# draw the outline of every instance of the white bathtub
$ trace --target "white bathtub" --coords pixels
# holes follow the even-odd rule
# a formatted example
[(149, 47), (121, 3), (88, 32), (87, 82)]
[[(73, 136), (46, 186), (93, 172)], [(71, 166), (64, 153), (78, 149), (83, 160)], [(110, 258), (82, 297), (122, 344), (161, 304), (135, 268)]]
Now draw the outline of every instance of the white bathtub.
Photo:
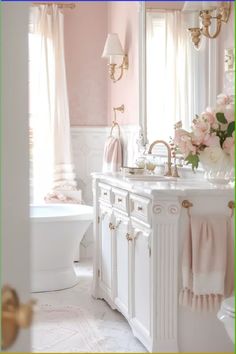
[(31, 288), (32, 292), (37, 292), (58, 290), (72, 287), (78, 283), (78, 277), (75, 272), (74, 267), (74, 258), (84, 234), (93, 220), (93, 208), (87, 205), (69, 204), (47, 204), (43, 205), (31, 205), (31, 233), (32, 237), (31, 244), (31, 267), (32, 265)]

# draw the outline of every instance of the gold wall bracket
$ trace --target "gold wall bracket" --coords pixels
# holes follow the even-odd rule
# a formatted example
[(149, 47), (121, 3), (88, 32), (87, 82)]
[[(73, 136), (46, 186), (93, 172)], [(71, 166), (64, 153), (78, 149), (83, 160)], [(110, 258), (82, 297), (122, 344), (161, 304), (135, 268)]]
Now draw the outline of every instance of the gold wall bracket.
[[(210, 39), (212, 39), (216, 38), (219, 34), (220, 33), (222, 24), (224, 23), (224, 24), (228, 22), (231, 10), (231, 1), (224, 1), (221, 6), (215, 9), (211, 10), (201, 10), (199, 14), (199, 17), (201, 21), (201, 27), (196, 27), (190, 28), (188, 29), (190, 33), (192, 42), (195, 48), (195, 49), (199, 49), (201, 36), (202, 35)], [(214, 27), (213, 32), (212, 34), (210, 30), (213, 19), (215, 22), (215, 29)]]
[(123, 114), (125, 109), (124, 104), (120, 105), (122, 106), (117, 107), (113, 107), (114, 116), (113, 121), (113, 125), (117, 123), (117, 118), (116, 113), (119, 112)]
[[(113, 82), (114, 83), (118, 81), (123, 77), (124, 71), (124, 70), (128, 70), (129, 67), (128, 56), (126, 53), (123, 57), (123, 61), (122, 61), (121, 65), (113, 64), (108, 64), (109, 70), (109, 74), (110, 78)], [(116, 77), (115, 75), (118, 69), (119, 71), (120, 69), (120, 74)]]

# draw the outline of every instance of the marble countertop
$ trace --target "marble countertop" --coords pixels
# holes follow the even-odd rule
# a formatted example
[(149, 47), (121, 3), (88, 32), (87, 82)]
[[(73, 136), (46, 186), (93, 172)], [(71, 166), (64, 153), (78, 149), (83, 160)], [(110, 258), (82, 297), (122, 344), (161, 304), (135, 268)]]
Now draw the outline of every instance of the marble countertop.
[(120, 173), (93, 173), (92, 176), (93, 178), (98, 179), (102, 182), (111, 184), (116, 187), (124, 189), (134, 193), (140, 193), (148, 195), (154, 195), (158, 193), (159, 196), (163, 195), (171, 194), (171, 196), (186, 196), (190, 194), (201, 195), (218, 195), (231, 196), (234, 200), (234, 184), (230, 183), (227, 185), (215, 185), (205, 180), (202, 176), (190, 178), (173, 178), (157, 181), (151, 181), (133, 180), (128, 176), (124, 176)]

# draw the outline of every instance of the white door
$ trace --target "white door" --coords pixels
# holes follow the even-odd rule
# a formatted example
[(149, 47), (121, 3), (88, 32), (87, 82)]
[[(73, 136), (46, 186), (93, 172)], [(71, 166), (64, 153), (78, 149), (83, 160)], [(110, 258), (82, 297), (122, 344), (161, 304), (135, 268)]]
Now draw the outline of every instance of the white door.
[[(1, 146), (1, 167), (0, 171), (1, 187), (1, 218), (0, 222), (2, 247), (1, 252), (2, 259), (1, 260), (2, 270), (1, 287), (8, 285), (15, 289), (19, 297), (21, 302), (26, 303), (30, 298), (30, 268), (29, 255), (30, 251), (29, 232), (29, 199), (28, 156), (28, 24), (29, 4), (21, 2), (8, 3), (1, 3), (1, 80), (1, 138), (0, 142)], [(22, 328), (13, 346), (9, 348), (9, 351), (30, 352), (30, 331)]]

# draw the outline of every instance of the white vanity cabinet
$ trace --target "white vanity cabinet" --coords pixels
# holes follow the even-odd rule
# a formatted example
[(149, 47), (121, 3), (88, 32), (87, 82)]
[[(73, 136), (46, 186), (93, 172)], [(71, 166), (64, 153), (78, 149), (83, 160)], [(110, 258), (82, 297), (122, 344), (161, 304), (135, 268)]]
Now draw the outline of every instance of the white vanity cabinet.
[(143, 343), (148, 349), (151, 349), (151, 311), (152, 307), (151, 302), (151, 230), (143, 228), (143, 226), (134, 221), (131, 221), (132, 227), (132, 241), (130, 241), (132, 249), (131, 254), (131, 318), (130, 323), (133, 329), (134, 333)]
[(143, 342), (146, 347), (151, 349), (151, 254), (151, 220), (150, 216), (151, 204), (151, 199), (138, 196), (139, 195), (129, 193), (123, 189), (114, 187), (104, 183), (99, 183), (97, 187), (97, 209), (96, 216), (97, 222), (95, 228), (97, 242), (99, 251), (97, 255), (98, 275), (97, 279), (98, 283), (96, 297), (103, 298), (109, 303), (112, 308), (117, 309), (126, 317), (132, 327), (135, 335)]
[(99, 174), (94, 176), (93, 187), (95, 212), (94, 233), (95, 248), (94, 261), (93, 297), (105, 299), (111, 307), (121, 312), (129, 323), (134, 334), (150, 352), (202, 352), (233, 351), (233, 347), (222, 325), (215, 314), (198, 314), (179, 306), (178, 301), (179, 292), (182, 287), (181, 260), (184, 236), (189, 229), (189, 219), (188, 212), (182, 205), (183, 200), (188, 199), (192, 204), (191, 212), (204, 215), (219, 214), (230, 215), (231, 211), (228, 207), (228, 202), (234, 198), (234, 190), (230, 188), (214, 188), (205, 181), (185, 182), (164, 182), (156, 184), (147, 182), (143, 183), (131, 181), (114, 176)]
[(114, 228), (113, 232), (114, 240), (114, 279), (116, 279), (114, 283), (114, 288), (115, 298), (114, 300), (115, 304), (125, 317), (129, 318), (130, 312), (130, 291), (129, 287), (130, 281), (130, 255), (131, 251), (129, 239), (130, 235), (130, 224), (129, 220), (127, 216), (123, 216), (116, 212), (114, 220)]
[(99, 225), (99, 243), (100, 255), (99, 262), (99, 269), (98, 273), (100, 281), (101, 288), (108, 297), (112, 299), (112, 269), (113, 257), (112, 250), (114, 241), (113, 240), (110, 227), (113, 221), (112, 216), (112, 211), (110, 207), (100, 203), (99, 210), (99, 216), (100, 220)]

